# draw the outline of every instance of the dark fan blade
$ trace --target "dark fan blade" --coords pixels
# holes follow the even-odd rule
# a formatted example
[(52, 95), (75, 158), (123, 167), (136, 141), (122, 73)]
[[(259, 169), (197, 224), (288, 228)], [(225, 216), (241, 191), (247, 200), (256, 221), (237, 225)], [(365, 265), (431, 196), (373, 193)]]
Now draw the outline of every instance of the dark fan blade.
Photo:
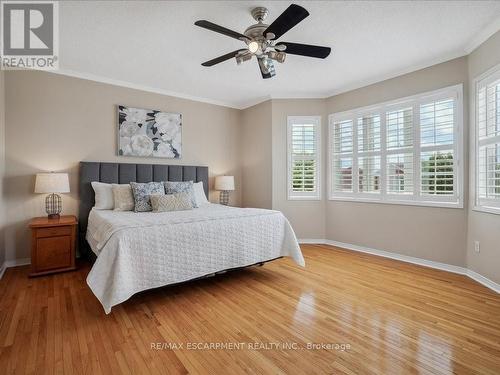
[(212, 66), (222, 62), (230, 59), (234, 57), (236, 57), (237, 54), (243, 51), (248, 51), (245, 49), (240, 49), (235, 51), (234, 51), (218, 57), (208, 61), (207, 61), (201, 64), (204, 66)]
[[(263, 58), (258, 58), (258, 63), (262, 76), (262, 78), (267, 79), (272, 77), (276, 75), (276, 74), (273, 61), (271, 59)], [(265, 64), (264, 60), (265, 61), (267, 62)]]
[(274, 34), (273, 41), (279, 38), (288, 31), (304, 19), (309, 15), (308, 11), (302, 7), (295, 4), (292, 4), (263, 32), (264, 38), (268, 32)]
[(300, 55), (310, 57), (321, 58), (325, 58), (329, 55), (331, 51), (331, 47), (326, 47), (311, 45), (295, 43), (284, 42), (280, 42), (276, 45), (286, 45), (285, 53), (290, 54)]
[(195, 25), (215, 32), (220, 33), (225, 35), (236, 39), (243, 40), (247, 39), (249, 38), (244, 35), (239, 33), (223, 27), (208, 21), (204, 20), (200, 20), (195, 22)]

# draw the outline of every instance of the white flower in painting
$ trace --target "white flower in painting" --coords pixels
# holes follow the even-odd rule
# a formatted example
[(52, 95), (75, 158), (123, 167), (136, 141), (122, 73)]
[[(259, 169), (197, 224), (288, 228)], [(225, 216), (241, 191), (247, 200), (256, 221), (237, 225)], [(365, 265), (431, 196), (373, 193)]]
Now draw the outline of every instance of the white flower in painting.
[(138, 156), (149, 156), (151, 155), (153, 151), (154, 145), (153, 141), (147, 136), (145, 135), (134, 135), (131, 139), (131, 146), (133, 154), (133, 155)]
[(165, 143), (162, 143), (158, 145), (157, 149), (154, 154), (154, 155), (158, 157), (173, 158), (175, 157), (175, 155), (172, 150), (169, 144)]
[(122, 155), (132, 155), (131, 140), (131, 138), (127, 137), (120, 137), (120, 145), (119, 145), (121, 152), (122, 150)]
[(126, 117), (126, 121), (142, 124), (148, 119), (148, 110), (144, 109), (132, 108), (126, 108), (126, 107), (122, 109), (122, 111)]
[(163, 112), (159, 112), (155, 114), (155, 122), (160, 123), (158, 124), (170, 123), (173, 125), (180, 125), (181, 119), (180, 121), (180, 116), (179, 114), (167, 113)]
[(179, 114), (171, 114), (159, 112), (155, 114), (155, 125), (159, 132), (160, 138), (164, 141), (169, 141), (175, 138), (180, 131), (181, 127), (181, 119)]
[(172, 141), (179, 133), (178, 129), (168, 125), (165, 125), (158, 127), (160, 139), (166, 142)]
[(140, 128), (139, 127), (136, 123), (128, 121), (125, 121), (120, 124), (120, 136), (123, 137), (130, 137), (134, 135)]
[(175, 138), (172, 139), (172, 146), (178, 153), (180, 157), (181, 152), (182, 140), (181, 136), (181, 132), (178, 132), (175, 137)]

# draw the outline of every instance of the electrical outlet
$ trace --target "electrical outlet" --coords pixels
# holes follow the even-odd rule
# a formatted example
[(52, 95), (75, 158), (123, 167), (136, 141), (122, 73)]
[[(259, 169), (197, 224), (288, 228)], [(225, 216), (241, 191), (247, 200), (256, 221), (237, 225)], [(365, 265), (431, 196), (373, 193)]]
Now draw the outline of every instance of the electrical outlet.
[(476, 253), (480, 253), (480, 242), (478, 241), (474, 241), (474, 250)]

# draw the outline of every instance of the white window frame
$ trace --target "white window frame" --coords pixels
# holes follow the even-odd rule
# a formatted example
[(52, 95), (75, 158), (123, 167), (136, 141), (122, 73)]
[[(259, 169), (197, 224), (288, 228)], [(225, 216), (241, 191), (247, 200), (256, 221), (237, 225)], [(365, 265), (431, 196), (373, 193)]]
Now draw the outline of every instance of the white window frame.
[[(321, 200), (321, 173), (322, 169), (321, 162), (321, 147), (322, 143), (321, 128), (321, 116), (288, 116), (287, 119), (287, 200)], [(314, 155), (316, 162), (315, 191), (313, 192), (294, 192), (292, 188), (292, 126), (295, 124), (300, 124), (305, 122), (312, 123), (315, 127), (315, 138), (316, 149)]]
[[(471, 115), (474, 128), (470, 135), (473, 136), (471, 157), (474, 159), (471, 163), (472, 175), (474, 178), (474, 201), (472, 209), (477, 211), (500, 215), (500, 200), (489, 199), (481, 199), (479, 195), (479, 150), (480, 146), (479, 133), (479, 123), (478, 119), (479, 115), (478, 106), (478, 92), (480, 88), (500, 79), (500, 63), (480, 75), (474, 79), (473, 84), (474, 91), (473, 98), (472, 113)], [(500, 136), (495, 137), (499, 138)]]
[[(399, 99), (329, 115), (328, 134), (328, 200), (348, 201), (437, 207), (458, 208), (463, 208), (463, 145), (463, 84), (456, 85)], [(448, 146), (420, 146), (420, 105), (430, 102), (449, 98), (455, 98), (454, 123), (454, 142), (452, 146), (454, 155), (454, 194), (449, 196), (441, 195), (420, 195), (421, 183), (420, 177), (421, 169), (421, 151), (438, 151)], [(387, 169), (387, 155), (398, 154), (404, 153), (402, 148), (387, 150), (386, 145), (387, 136), (386, 129), (386, 112), (407, 108), (413, 107), (413, 146), (405, 149), (413, 154), (413, 194), (404, 195), (387, 193), (387, 183), (386, 179)], [(380, 193), (358, 193), (358, 174), (357, 161), (358, 157), (357, 142), (357, 118), (368, 114), (379, 114), (381, 121), (381, 159), (380, 182)], [(351, 119), (353, 123), (353, 173), (352, 177), (353, 192), (333, 192), (333, 186), (334, 174), (332, 168), (333, 132), (332, 123)]]

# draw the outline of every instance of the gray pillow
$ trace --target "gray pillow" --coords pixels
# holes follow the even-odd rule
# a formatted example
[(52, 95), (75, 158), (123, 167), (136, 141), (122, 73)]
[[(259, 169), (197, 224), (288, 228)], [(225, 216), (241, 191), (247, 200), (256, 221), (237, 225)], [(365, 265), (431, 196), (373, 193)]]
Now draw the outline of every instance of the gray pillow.
[(163, 183), (159, 182), (140, 183), (132, 182), (130, 183), (132, 191), (134, 197), (135, 205), (134, 212), (146, 212), (152, 210), (150, 199), (150, 195), (157, 194), (164, 195), (165, 193), (164, 187)]
[(198, 207), (195, 197), (193, 185), (193, 181), (175, 182), (169, 181), (165, 181), (164, 183), (165, 189), (165, 193), (168, 194), (174, 194), (184, 192), (188, 193), (192, 203), (193, 207)]

